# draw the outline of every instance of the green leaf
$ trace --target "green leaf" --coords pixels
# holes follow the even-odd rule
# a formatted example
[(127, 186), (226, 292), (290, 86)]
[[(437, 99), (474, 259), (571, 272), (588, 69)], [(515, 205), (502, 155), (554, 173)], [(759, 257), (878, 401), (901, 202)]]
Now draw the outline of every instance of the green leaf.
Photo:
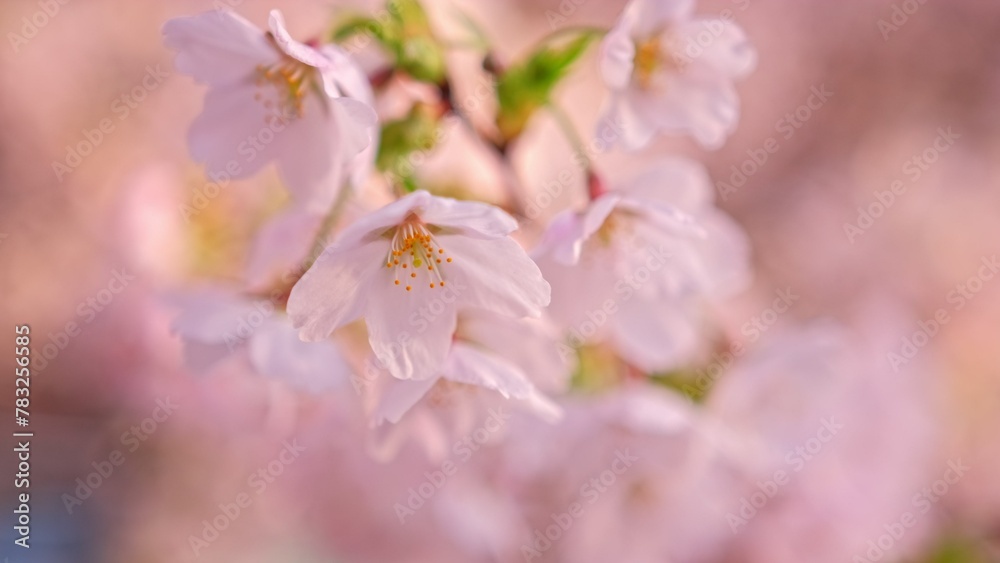
[(497, 91), (499, 106), (497, 125), (504, 139), (510, 140), (520, 135), (527, 123), (537, 110), (548, 104), (554, 89), (568, 73), (571, 67), (599, 35), (587, 30), (578, 34), (570, 40), (559, 46), (544, 44), (525, 60), (508, 68), (498, 80)]
[(331, 36), (335, 42), (344, 42), (356, 35), (368, 34), (375, 38), (394, 60), (394, 67), (421, 81), (436, 84), (442, 84), (445, 74), (445, 61), (443, 48), (434, 35), (428, 17), (421, 4), (416, 0), (390, 0), (386, 6), (386, 10), (373, 17), (365, 16), (355, 16), (348, 19), (335, 28)]
[(353, 16), (337, 25), (331, 33), (331, 41), (338, 43), (342, 43), (357, 35), (371, 34), (381, 42), (385, 43), (387, 39), (384, 27), (378, 21), (373, 18), (365, 16)]

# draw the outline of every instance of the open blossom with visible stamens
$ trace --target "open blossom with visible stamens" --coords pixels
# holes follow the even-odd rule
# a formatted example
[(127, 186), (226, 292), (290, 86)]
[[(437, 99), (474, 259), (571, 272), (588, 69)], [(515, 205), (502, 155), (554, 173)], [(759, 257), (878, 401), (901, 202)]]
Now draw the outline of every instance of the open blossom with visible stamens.
[(553, 299), (548, 311), (576, 343), (605, 339), (611, 342), (625, 359), (647, 372), (675, 367), (698, 348), (701, 306), (742, 289), (748, 280), (748, 244), (743, 233), (730, 219), (713, 207), (713, 189), (702, 167), (683, 159), (664, 159), (617, 190), (609, 191), (596, 198), (583, 212), (567, 211), (554, 218), (537, 253), (539, 266), (553, 287)]
[(756, 54), (739, 27), (726, 19), (698, 19), (691, 16), (694, 0), (633, 0), (627, 7), (616, 25), (603, 40), (601, 52), (601, 72), (605, 83), (612, 91), (612, 98), (601, 124), (601, 128), (614, 126), (624, 147), (632, 151), (645, 146), (657, 132), (689, 134), (707, 148), (718, 148), (734, 130), (739, 116), (739, 102), (732, 80), (748, 75), (756, 65)]
[(438, 374), (450, 350), (459, 308), (481, 309), (516, 318), (539, 315), (550, 299), (550, 288), (537, 267), (517, 242), (507, 236), (517, 228), (514, 219), (499, 209), (486, 204), (433, 196), (420, 190), (363, 217), (343, 231), (338, 241), (328, 247), (291, 291), (287, 310), (304, 341), (324, 340), (334, 329), (362, 317), (366, 320), (370, 344), (377, 357), (394, 377), (405, 379), (426, 379)]
[(272, 10), (267, 33), (230, 11), (214, 11), (168, 21), (163, 28), (166, 44), (177, 51), (177, 69), (210, 86), (202, 113), (193, 123), (188, 140), (193, 157), (206, 163), (207, 172), (212, 179), (250, 176), (272, 161), (276, 162), (280, 176), (302, 206), (315, 211), (327, 210), (350, 174), (354, 183), (360, 183), (370, 167), (373, 128), (377, 118), (372, 106), (373, 96), (367, 78), (346, 52), (333, 45), (313, 46), (295, 41), (288, 35), (280, 12)]

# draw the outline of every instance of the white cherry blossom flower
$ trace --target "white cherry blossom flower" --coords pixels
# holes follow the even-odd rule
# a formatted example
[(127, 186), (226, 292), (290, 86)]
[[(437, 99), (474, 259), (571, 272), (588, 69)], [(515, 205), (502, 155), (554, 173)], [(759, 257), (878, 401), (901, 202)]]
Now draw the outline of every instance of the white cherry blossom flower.
[(210, 179), (249, 177), (274, 160), (281, 177), (301, 205), (316, 212), (329, 208), (349, 174), (355, 183), (361, 182), (371, 165), (373, 127), (378, 117), (372, 108), (373, 96), (366, 76), (346, 52), (333, 45), (314, 46), (296, 41), (289, 36), (279, 11), (271, 11), (268, 32), (262, 30), (230, 11), (216, 11), (168, 20), (163, 29), (166, 45), (177, 51), (176, 64), (178, 70), (209, 86), (203, 110), (190, 129), (189, 144), (194, 159), (204, 162)]
[(488, 310), (514, 318), (539, 315), (550, 299), (550, 289), (534, 262), (509, 235), (517, 227), (514, 219), (499, 209), (486, 204), (449, 199), (418, 191), (363, 217), (343, 231), (339, 239), (326, 250), (292, 290), (287, 310), (304, 341), (324, 340), (333, 330), (361, 317), (366, 321), (370, 345), (378, 358), (395, 378), (406, 379), (426, 379), (439, 374), (450, 350), (459, 308)]
[(739, 116), (739, 102), (732, 80), (748, 75), (756, 65), (756, 54), (738, 25), (724, 19), (692, 18), (693, 0), (634, 0), (628, 4), (616, 25), (606, 36), (601, 47), (601, 74), (612, 95), (600, 128), (614, 127), (625, 149), (635, 150), (648, 144), (657, 132), (691, 135), (706, 148), (717, 149), (734, 130)]
[(712, 206), (713, 190), (702, 167), (683, 159), (664, 159), (617, 190), (602, 193), (582, 212), (567, 211), (554, 218), (536, 255), (540, 267), (553, 287), (552, 303), (548, 310), (552, 317), (568, 330), (571, 340), (577, 344), (604, 339), (610, 341), (624, 358), (645, 371), (669, 369), (686, 360), (699, 346), (703, 307), (743, 288), (748, 280), (748, 244), (744, 234), (734, 222)]

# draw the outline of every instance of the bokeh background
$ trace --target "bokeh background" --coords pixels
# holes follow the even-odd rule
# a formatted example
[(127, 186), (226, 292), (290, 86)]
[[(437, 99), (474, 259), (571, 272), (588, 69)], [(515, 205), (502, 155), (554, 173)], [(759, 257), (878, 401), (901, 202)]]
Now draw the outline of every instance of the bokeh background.
[[(280, 384), (232, 371), (201, 380), (184, 371), (161, 296), (170, 287), (196, 278), (233, 278), (246, 258), (249, 236), (283, 200), (274, 173), (230, 184), (193, 226), (179, 220), (178, 207), (207, 182), (185, 147), (186, 128), (201, 106), (202, 88), (174, 72), (159, 31), (166, 19), (213, 8), (209, 1), (68, 0), (28, 39), (23, 28), (46, 2), (5, 0), (0, 7), (0, 259), (0, 317), (13, 342), (13, 325), (30, 323), (35, 347), (63, 343), (58, 354), (33, 376), (32, 549), (12, 548), (12, 438), (3, 438), (0, 552), (11, 561), (145, 562), (194, 560), (189, 540), (246, 482), (246, 476), (275, 459), (291, 435), (308, 448), (199, 559), (203, 561), (490, 561), (474, 558), (440, 559), (412, 546), (451, 542), (430, 525), (372, 524), (409, 484), (393, 467), (365, 460), (356, 408), (349, 400), (297, 395)], [(950, 319), (906, 367), (912, 379), (893, 379), (876, 394), (853, 398), (888, 412), (906, 408), (905, 421), (855, 453), (867, 476), (887, 467), (869, 493), (850, 500), (862, 514), (897, 486), (906, 500), (960, 459), (971, 468), (887, 561), (1000, 562), (1000, 278), (986, 281), (960, 311), (948, 297), (1000, 249), (1000, 4), (984, 0), (929, 1), (707, 0), (697, 10), (709, 16), (730, 9), (760, 53), (758, 70), (738, 86), (744, 111), (738, 130), (722, 150), (706, 153), (685, 140), (662, 140), (661, 147), (704, 161), (714, 181), (725, 181), (773, 136), (779, 149), (718, 204), (746, 228), (754, 246), (754, 287), (720, 312), (733, 334), (787, 287), (801, 297), (773, 330), (818, 318), (836, 319), (853, 331), (855, 344), (892, 374), (888, 356), (941, 308)], [(611, 25), (624, 2), (599, 0), (463, 1), (428, 3), (443, 28), (457, 7), (484, 24), (501, 59), (515, 57), (551, 30), (545, 12), (564, 10), (567, 25)], [(752, 528), (710, 561), (781, 561), (782, 545), (803, 542), (825, 550), (818, 528), (852, 513), (830, 507), (770, 534)], [(70, 514), (63, 497), (123, 444), (122, 435), (151, 416), (166, 397), (179, 406)], [(254, 23), (264, 24), (268, 10), (279, 7), (297, 36), (322, 35), (344, 4), (335, 1), (229, 2)], [(541, 122), (529, 132), (529, 140), (556, 149), (517, 156), (523, 176), (537, 188), (570, 157), (550, 123)], [(564, 102), (589, 128), (603, 98), (590, 55), (564, 87)], [(113, 126), (73, 170), (60, 174), (52, 167), (106, 118)], [(844, 230), (899, 179), (906, 189), (863, 232), (851, 237)], [(833, 92), (785, 139), (781, 127), (807, 101), (815, 87)], [(957, 135), (915, 178), (911, 161), (932, 147), (942, 128)], [(1, 423), (13, 430), (13, 376), (4, 376)], [(135, 277), (106, 303), (89, 304), (121, 272)], [(608, 172), (626, 167), (610, 155), (600, 161)], [(454, 64), (474, 68), (474, 58), (458, 52)], [(2, 346), (2, 365), (13, 366), (12, 346)], [(129, 98), (144, 79), (155, 86)], [(80, 334), (66, 335), (72, 321)]]

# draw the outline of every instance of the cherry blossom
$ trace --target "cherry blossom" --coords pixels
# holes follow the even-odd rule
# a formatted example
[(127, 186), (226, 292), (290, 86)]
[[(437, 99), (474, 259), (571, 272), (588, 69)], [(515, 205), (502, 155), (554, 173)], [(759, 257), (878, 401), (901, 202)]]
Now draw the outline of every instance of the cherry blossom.
[(712, 205), (713, 191), (703, 168), (683, 159), (664, 159), (624, 184), (621, 190), (610, 190), (594, 199), (582, 212), (567, 211), (554, 218), (536, 255), (541, 269), (554, 288), (549, 314), (568, 330), (571, 341), (578, 344), (607, 338), (627, 360), (643, 370), (652, 371), (672, 368), (689, 358), (699, 345), (705, 303), (715, 302), (744, 287), (748, 278), (748, 245), (742, 230)]
[(216, 181), (247, 177), (261, 170), (268, 162), (276, 162), (280, 176), (301, 206), (316, 211), (327, 210), (348, 178), (358, 185), (371, 166), (373, 127), (376, 122), (371, 89), (365, 75), (348, 54), (336, 46), (300, 43), (289, 36), (279, 11), (272, 11), (266, 33), (233, 12), (219, 10), (168, 21), (163, 28), (166, 45), (177, 51), (176, 66), (178, 70), (209, 86), (204, 108), (191, 127), (188, 144), (195, 159), (205, 163), (209, 177)]
[(707, 148), (718, 149), (735, 128), (739, 115), (739, 102), (732, 80), (748, 75), (756, 66), (756, 54), (737, 25), (726, 19), (695, 18), (691, 14), (694, 0), (634, 0), (628, 4), (616, 25), (605, 37), (601, 50), (601, 73), (606, 86), (611, 89), (611, 98), (600, 127), (617, 124), (621, 143), (626, 149), (633, 150), (646, 146), (657, 132), (689, 134)]
[(304, 341), (324, 340), (335, 329), (363, 317), (367, 325), (369, 342), (379, 361), (397, 378), (424, 380), (438, 375), (450, 351), (459, 308), (485, 310), (515, 318), (539, 315), (550, 299), (550, 286), (519, 244), (508, 236), (517, 226), (513, 218), (497, 208), (481, 203), (460, 201), (417, 191), (357, 220), (343, 231), (337, 241), (328, 247), (291, 291), (287, 310)]

